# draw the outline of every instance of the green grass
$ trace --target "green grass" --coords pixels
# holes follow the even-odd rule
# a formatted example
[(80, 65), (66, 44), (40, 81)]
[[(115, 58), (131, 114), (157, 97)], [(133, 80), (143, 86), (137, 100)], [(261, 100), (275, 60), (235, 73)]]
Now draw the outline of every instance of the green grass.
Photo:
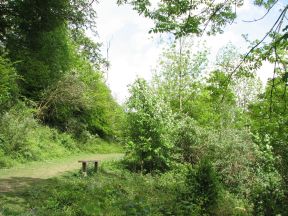
[(108, 153), (124, 153), (124, 150), (123, 145), (121, 145), (117, 143), (112, 142), (108, 142), (98, 138), (99, 139), (93, 139), (89, 142), (85, 144), (79, 145), (79, 148), (81, 152), (94, 153), (101, 153), (99, 154)]
[[(175, 215), (184, 216), (181, 206), (187, 208), (191, 208), (190, 203), (185, 203), (179, 200), (179, 194), (185, 190), (185, 185), (184, 183), (187, 169), (182, 165), (164, 174), (150, 175), (143, 175), (140, 173), (133, 173), (123, 168), (122, 162), (108, 161), (101, 164), (97, 173), (94, 173), (92, 166), (88, 171), (88, 177), (83, 177), (80, 171), (74, 171), (58, 177), (45, 179), (26, 177), (20, 177), (12, 178), (12, 181), (22, 182), (16, 190), (11, 190), (4, 193), (0, 193), (0, 216), (14, 216), (18, 215), (25, 216), (90, 216), (109, 215), (118, 216), (125, 215), (130, 216), (159, 215)], [(235, 197), (228, 193), (225, 193), (220, 202), (213, 215), (236, 215), (240, 216), (251, 215), (243, 203), (239, 202), (235, 202)]]
[(82, 216), (89, 215), (163, 215), (164, 207), (173, 201), (176, 193), (175, 191), (176, 185), (179, 185), (179, 174), (175, 173), (170, 173), (160, 176), (143, 175), (130, 172), (124, 169), (117, 163), (110, 163), (108, 162), (101, 165), (98, 174), (89, 173), (88, 177), (82, 177), (81, 173), (75, 172), (69, 174), (61, 177), (49, 179), (35, 179), (33, 184), (31, 178), (22, 178), (18, 180), (24, 182), (23, 187), (18, 191), (3, 193), (0, 196), (0, 214), (7, 216), (20, 215), (76, 215)]
[[(124, 155), (119, 153), (102, 154), (88, 153), (80, 153), (75, 155), (51, 160), (41, 161), (35, 161), (22, 164), (18, 164), (18, 165), (12, 168), (6, 169), (0, 169), (0, 187), (1, 185), (1, 180), (4, 179), (16, 177), (20, 177), (36, 178), (45, 179), (53, 177), (65, 172), (78, 169), (81, 165), (77, 160), (86, 159), (99, 159), (101, 164), (104, 160), (119, 159)], [(1, 193), (1, 187), (0, 190)]]

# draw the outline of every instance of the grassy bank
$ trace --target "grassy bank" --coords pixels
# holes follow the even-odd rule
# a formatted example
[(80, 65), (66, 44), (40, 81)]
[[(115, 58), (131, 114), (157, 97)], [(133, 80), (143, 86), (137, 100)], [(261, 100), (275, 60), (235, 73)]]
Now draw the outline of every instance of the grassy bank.
[(18, 164), (34, 161), (42, 161), (65, 157), (81, 153), (113, 153), (122, 151), (122, 147), (115, 143), (106, 141), (96, 136), (94, 136), (85, 131), (81, 133), (77, 136), (67, 132), (62, 132), (54, 128), (41, 124), (34, 116), (36, 110), (30, 109), (25, 105), (20, 103), (1, 115), (0, 116), (0, 169), (15, 166)]
[[(33, 162), (39, 163), (37, 162), (41, 161), (44, 163), (57, 160), (64, 161), (69, 158), (77, 157), (83, 155), (83, 156), (99, 154), (122, 153), (124, 148), (119, 144), (112, 142), (108, 142), (99, 138), (96, 139), (92, 141), (91, 139), (89, 144), (85, 143), (79, 143), (73, 148), (65, 148), (60, 144), (56, 142), (55, 143), (51, 142), (51, 144), (43, 148), (36, 146), (36, 152), (35, 149), (28, 152), (34, 157), (31, 157), (19, 154), (5, 154), (0, 148), (0, 172), (1, 174), (1, 169), (5, 169), (13, 167), (22, 167), (26, 164), (33, 164)], [(75, 142), (72, 138), (69, 142)]]

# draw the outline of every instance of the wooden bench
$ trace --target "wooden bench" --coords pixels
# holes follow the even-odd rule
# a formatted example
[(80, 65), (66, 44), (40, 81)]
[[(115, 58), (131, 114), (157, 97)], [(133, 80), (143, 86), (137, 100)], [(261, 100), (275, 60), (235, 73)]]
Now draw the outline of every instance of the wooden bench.
[(82, 163), (82, 172), (84, 176), (87, 176), (87, 167), (88, 163), (94, 163), (94, 171), (97, 172), (98, 168), (98, 162), (100, 161), (96, 160), (80, 160), (77, 162)]

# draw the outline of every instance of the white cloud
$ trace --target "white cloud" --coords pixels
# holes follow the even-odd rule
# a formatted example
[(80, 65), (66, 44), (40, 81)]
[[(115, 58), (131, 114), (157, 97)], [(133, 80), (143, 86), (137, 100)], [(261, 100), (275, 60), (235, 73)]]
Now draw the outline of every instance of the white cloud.
[[(119, 102), (123, 102), (128, 95), (128, 90), (127, 86), (133, 82), (138, 76), (147, 79), (151, 78), (151, 68), (156, 64), (160, 51), (156, 43), (157, 37), (152, 38), (148, 31), (153, 25), (152, 21), (138, 15), (130, 6), (126, 5), (118, 7), (113, 0), (106, 0), (97, 5), (98, 21), (98, 32), (101, 40), (105, 42), (110, 40), (109, 59), (111, 66), (108, 72), (108, 82), (113, 94)], [(102, 52), (106, 51), (105, 45)]]
[(274, 65), (267, 61), (264, 61), (262, 66), (256, 73), (257, 75), (260, 79), (265, 86), (266, 84), (268, 79), (273, 77)]

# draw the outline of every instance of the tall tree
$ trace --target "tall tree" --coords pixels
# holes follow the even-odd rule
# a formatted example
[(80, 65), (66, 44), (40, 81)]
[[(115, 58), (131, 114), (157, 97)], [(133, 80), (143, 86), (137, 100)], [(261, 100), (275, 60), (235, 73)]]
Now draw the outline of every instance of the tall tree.
[(202, 76), (204, 76), (208, 62), (208, 51), (205, 47), (203, 50), (199, 50), (198, 46), (194, 44), (187, 38), (183, 38), (178, 40), (167, 49), (163, 51), (163, 55), (160, 59), (160, 67), (157, 69), (153, 79), (153, 82), (160, 94), (162, 94), (167, 102), (170, 103), (171, 107), (174, 112), (187, 112), (187, 103), (192, 99), (194, 94), (197, 92), (198, 84)]
[(23, 94), (32, 98), (39, 99), (39, 93), (48, 86), (53, 83), (70, 70), (73, 62), (74, 48), (73, 43), (70, 39), (72, 34), (70, 29), (77, 31), (86, 27), (94, 24), (95, 12), (91, 6), (92, 2), (84, 0), (73, 1), (65, 0), (50, 0), (46, 1), (34, 0), (10, 0), (8, 1), (1, 1), (0, 6), (0, 12), (2, 15), (0, 21), (0, 38), (3, 50), (7, 52), (12, 61), (19, 61), (16, 65), (18, 73), (22, 76), (21, 89)]

